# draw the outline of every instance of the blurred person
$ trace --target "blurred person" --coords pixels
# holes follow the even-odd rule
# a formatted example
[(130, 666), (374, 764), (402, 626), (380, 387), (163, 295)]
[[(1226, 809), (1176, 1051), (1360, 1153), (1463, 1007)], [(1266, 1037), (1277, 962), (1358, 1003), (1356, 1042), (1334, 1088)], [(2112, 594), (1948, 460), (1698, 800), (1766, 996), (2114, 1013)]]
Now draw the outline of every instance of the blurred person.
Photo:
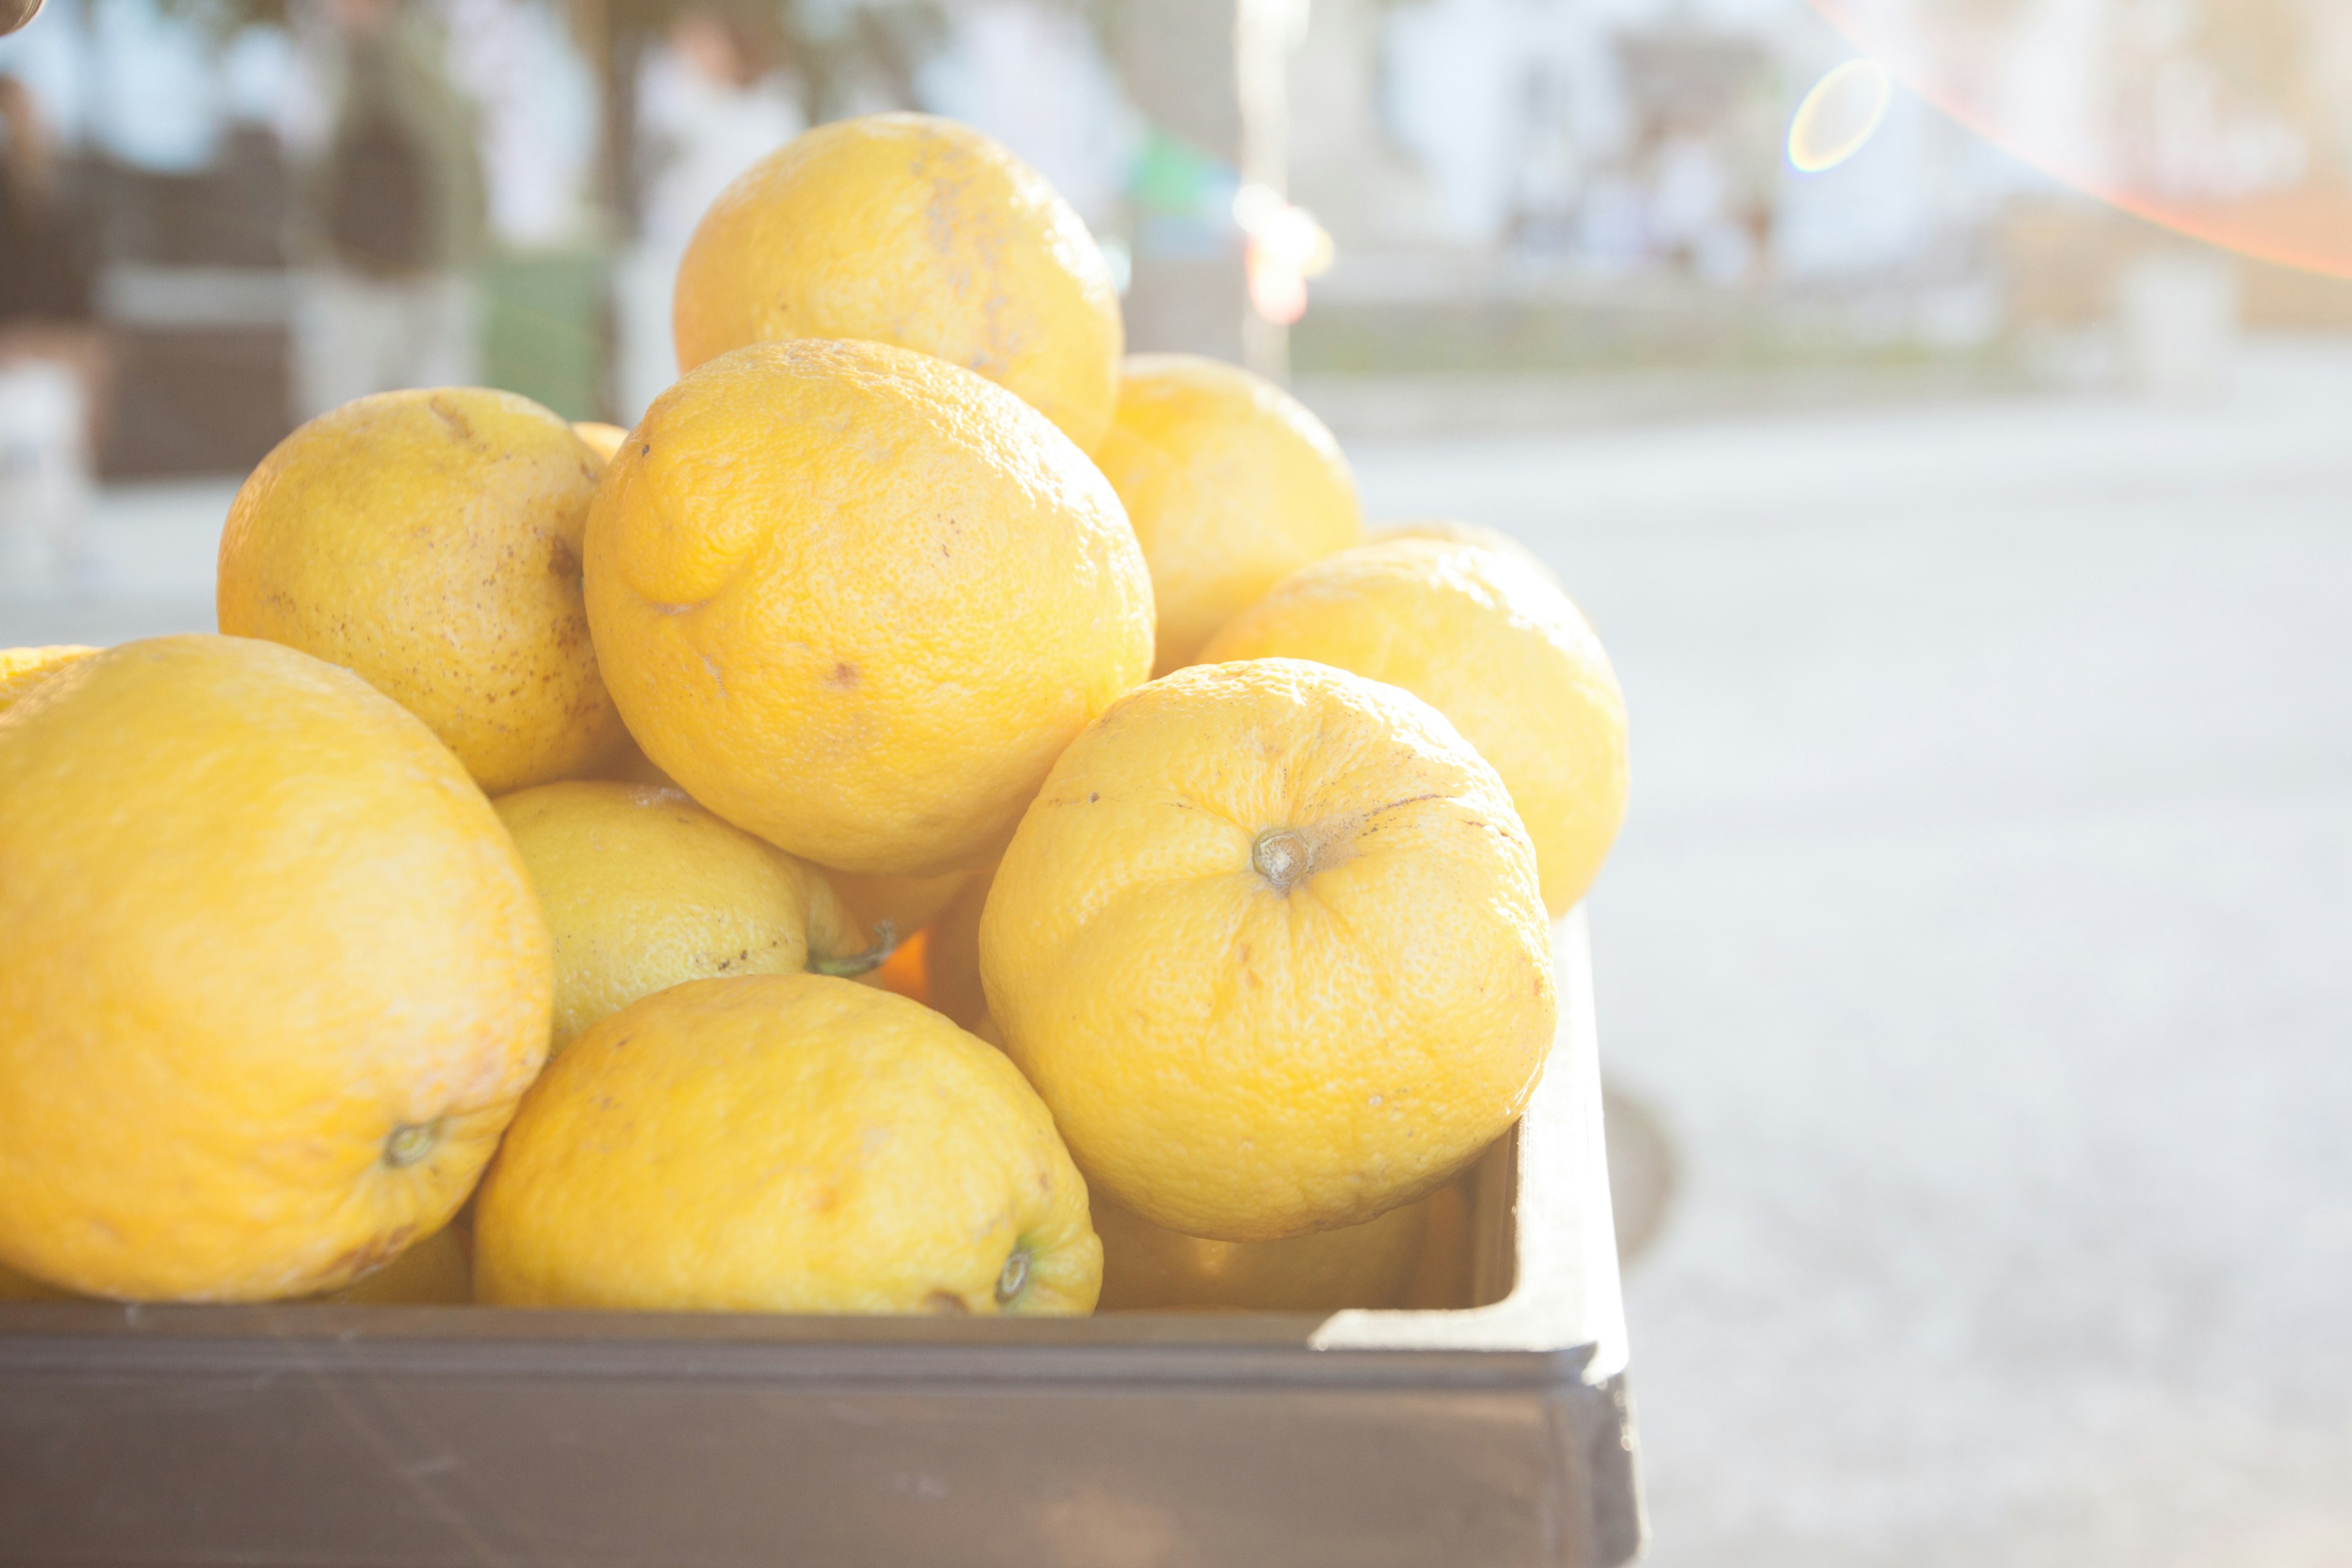
[(475, 274), (485, 244), (486, 205), (475, 109), (450, 79), (444, 33), (421, 0), (331, 0), (331, 34), (313, 54), (313, 122), (309, 135), (289, 135), (289, 144), (309, 153), (299, 184), (299, 247), (307, 258), (299, 283), (294, 325), (295, 384), (299, 412), (306, 418), (367, 394), (407, 387), (468, 384), (479, 379), (479, 283)]
[(108, 363), (105, 340), (92, 319), (96, 251), (94, 227), (67, 185), (50, 132), (31, 92), (13, 76), (0, 76), (0, 586), (40, 586), (58, 569), (79, 566), (80, 529), (87, 514)]
[(771, 17), (745, 7), (698, 5), (682, 12), (642, 64), (636, 84), (637, 145), (644, 159), (639, 236), (618, 268), (619, 392), (624, 417), (632, 424), (678, 374), (671, 330), (671, 291), (679, 260), (704, 211), (739, 174), (806, 129), (808, 121), (790, 74), (786, 42)]

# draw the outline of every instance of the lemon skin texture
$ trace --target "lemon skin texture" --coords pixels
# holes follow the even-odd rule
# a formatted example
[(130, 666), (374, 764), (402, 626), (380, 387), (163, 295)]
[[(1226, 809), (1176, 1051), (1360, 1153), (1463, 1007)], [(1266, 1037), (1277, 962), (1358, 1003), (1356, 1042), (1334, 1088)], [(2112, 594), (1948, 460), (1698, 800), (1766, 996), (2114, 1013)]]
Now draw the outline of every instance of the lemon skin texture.
[(1351, 474), (1330, 432), (1310, 412), (1274, 384), (1233, 365), (1188, 354), (1136, 355), (1126, 363), (1114, 421), (1094, 455), (1119, 495), (1150, 568), (1158, 616), (1154, 674), (1191, 664), (1216, 628), (1295, 569), (1361, 541), (1360, 511)]
[(1203, 652), (1213, 661), (1282, 657), (1317, 660), (1408, 689), (1444, 713), (1499, 773), (1535, 845), (1547, 909), (1561, 915), (1582, 898), (1612, 846), (1626, 809), (1629, 763), (1624, 700), (1608, 657), (1588, 622), (1551, 580), (1519, 556), (1475, 545), (1405, 538), (1348, 551), (1303, 568), (1228, 624)]
[(929, 878), (969, 868), (1000, 847), (1064, 745), (1150, 668), (1152, 607), (1148, 571), (1110, 487), (1059, 431), (1000, 387), (939, 360), (876, 343), (804, 341), (753, 345), (705, 363), (659, 397), (607, 472), (590, 515), (585, 551), (589, 615), (613, 694), (647, 757), (702, 805), (794, 855), (843, 871)]
[(744, 173), (712, 205), (692, 236), (676, 281), (672, 326), (681, 371), (751, 342), (800, 338), (866, 339), (930, 354), (987, 377), (1039, 410), (1083, 449), (1090, 449), (1110, 422), (1124, 332), (1110, 271), (1086, 225), (1044, 178), (996, 142), (965, 125), (928, 116), (893, 113), (840, 121), (809, 132)]
[(1531, 848), (1496, 773), (1435, 710), (1408, 693), (1317, 664), (1272, 659), (1190, 668), (1150, 684), (1114, 707), (1064, 753), (999, 867), (980, 926), (981, 969), (991, 1014), (1097, 1191), (1162, 1227), (1216, 1240), (1270, 1240), (1362, 1223), (1429, 1194), (1512, 1124), (1538, 1078), (1557, 1020), (1548, 931)]
[(222, 632), (284, 643), (352, 670), (424, 720), (492, 795), (593, 771), (622, 744), (621, 723), (600, 679), (581, 595), (581, 533), (602, 465), (560, 417), (525, 398), (475, 387), (384, 393), (349, 403), (297, 428), (252, 472), (234, 501), (221, 542), (215, 605)]
[(1043, 1105), (1004, 1057), (913, 1001), (842, 979), (803, 974), (695, 982), (655, 994), (602, 1022), (559, 1057), (529, 1098), (484, 1184), (477, 1208), (476, 1284), (480, 1300), (516, 1305), (838, 1313), (1086, 1313), (1099, 1289), (1101, 1248), (1087, 1222), (1087, 1192)]
[(1104, 1248), (1104, 1281), (1097, 1310), (1216, 1310), (1276, 1311), (1328, 1311), (1352, 1308), (1379, 1309), (1397, 1306), (1413, 1275), (1425, 1237), (1428, 1200), (1397, 1208), (1362, 1225), (1276, 1241), (1230, 1242), (1189, 1237), (1154, 1225), (1116, 1205), (1096, 1200), (1091, 1218)]
[(519, 858), (487, 800), (425, 726), (350, 673), (276, 644), (209, 636), (133, 642), (77, 662), (0, 719), (0, 1261), (80, 1294), (143, 1300), (252, 1300), (333, 1289), (445, 1225), (467, 1194), (545, 1052), (552, 984), (548, 936)]
[(711, 815), (677, 789), (597, 781), (564, 781), (517, 793), (494, 803), (531, 879), (552, 937), (555, 981), (551, 1044), (559, 1051), (592, 1025), (645, 995), (686, 981), (738, 973), (801, 972), (815, 962), (856, 960), (869, 943), (819, 871)]
[(76, 645), (53, 646), (0, 649), (0, 712), (4, 712), (35, 686), (56, 670), (98, 651), (95, 647)]

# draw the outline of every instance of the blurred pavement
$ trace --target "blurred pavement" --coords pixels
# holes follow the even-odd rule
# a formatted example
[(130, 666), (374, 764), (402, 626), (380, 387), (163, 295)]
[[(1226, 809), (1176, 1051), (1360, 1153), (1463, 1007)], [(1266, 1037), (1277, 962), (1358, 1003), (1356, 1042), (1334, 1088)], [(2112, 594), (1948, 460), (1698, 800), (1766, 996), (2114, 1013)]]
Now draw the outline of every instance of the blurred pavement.
[[(1603, 1051), (1612, 1077), (1655, 1109), (1680, 1149), (1679, 1191), (1656, 1248), (1629, 1278), (1633, 1362), (1659, 1564), (2278, 1568), (2352, 1562), (2352, 351), (2271, 345), (2249, 356), (2233, 394), (2204, 408), (2096, 400), (1984, 402), (1353, 449), (1373, 516), (1460, 513), (1513, 529), (1553, 561), (1610, 641), (1634, 712), (1634, 816), (1593, 899)], [(216, 483), (110, 492), (94, 531), (108, 595), (33, 606), (0, 598), (0, 645), (210, 627), (210, 553), (233, 487)]]
[(1634, 727), (1633, 819), (1592, 899), (1603, 1063), (1657, 1111), (1680, 1150), (1678, 1207), (1628, 1281), (1634, 1375), (1658, 1564), (2277, 1568), (2352, 1563), (2352, 352), (2268, 347), (2250, 357), (2229, 400), (2202, 409), (2089, 401), (1957, 405), (1356, 451), (1373, 516), (1457, 512), (1513, 529), (1551, 560), (1601, 628), (1626, 686)]

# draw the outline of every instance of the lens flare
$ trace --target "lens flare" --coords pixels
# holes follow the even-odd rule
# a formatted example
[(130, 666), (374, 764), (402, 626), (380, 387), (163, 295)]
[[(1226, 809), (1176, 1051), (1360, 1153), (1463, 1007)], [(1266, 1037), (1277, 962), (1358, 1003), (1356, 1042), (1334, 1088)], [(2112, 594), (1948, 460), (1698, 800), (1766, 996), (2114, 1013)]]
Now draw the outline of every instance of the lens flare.
[(2341, 109), (2352, 93), (2352, 6), (2338, 0), (2164, 0), (2160, 5), (2084, 0), (1811, 0), (1811, 7), (1906, 87), (1954, 119), (2051, 175), (2131, 214), (2252, 258), (2352, 278), (2352, 124)]
[(1792, 118), (1788, 137), (1788, 157), (1792, 166), (1802, 173), (1821, 173), (1843, 163), (1861, 150), (1881, 125), (1891, 103), (1894, 81), (1885, 68), (1874, 59), (1849, 59), (1832, 69), (1807, 93)]

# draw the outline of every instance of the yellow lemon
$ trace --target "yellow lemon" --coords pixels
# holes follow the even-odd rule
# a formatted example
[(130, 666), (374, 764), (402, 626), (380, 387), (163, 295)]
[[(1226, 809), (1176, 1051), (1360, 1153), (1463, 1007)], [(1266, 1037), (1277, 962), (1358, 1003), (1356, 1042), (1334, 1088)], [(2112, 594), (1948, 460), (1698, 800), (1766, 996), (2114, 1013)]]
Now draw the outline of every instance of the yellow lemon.
[(1004, 1058), (915, 1002), (840, 979), (799, 973), (690, 983), (650, 996), (599, 1024), (558, 1058), (524, 1103), (477, 1202), (476, 1276), (479, 1298), (502, 1304), (834, 1313), (1086, 1313), (1100, 1286), (1100, 1247), (1088, 1224), (1086, 1190), (1038, 1098)]
[(1295, 569), (1361, 540), (1360, 514), (1352, 477), (1331, 434), (1309, 411), (1273, 384), (1234, 366), (1192, 355), (1134, 356), (1124, 367), (1114, 423), (1095, 451), (1096, 460), (1118, 493), (1150, 566), (1157, 609), (1156, 674), (1188, 665), (1220, 626)]
[(548, 935), (520, 860), (488, 802), (425, 727), (349, 673), (269, 642), (184, 636), (128, 644), (78, 662), (0, 717), (0, 1259), (68, 1289), (118, 1298), (231, 1300), (296, 1296), (338, 1287), (445, 1224), (465, 1198), (546, 1051), (551, 984)]
[(673, 327), (681, 371), (751, 342), (801, 338), (871, 340), (932, 355), (988, 377), (1038, 409), (1083, 448), (1091, 448), (1109, 421), (1124, 335), (1110, 270), (1081, 219), (1040, 175), (999, 143), (970, 127), (929, 116), (892, 113), (834, 121), (800, 137), (739, 176), (703, 216), (683, 257), (675, 285)]
[(561, 417), (519, 395), (468, 387), (382, 394), (348, 404), (296, 429), (252, 472), (234, 501), (220, 544), (216, 601), (222, 632), (284, 643), (354, 671), (425, 721), (491, 794), (592, 772), (624, 738), (600, 677), (581, 595), (581, 536), (601, 465)]
[(1109, 485), (1060, 432), (1002, 388), (942, 361), (875, 343), (812, 342), (759, 344), (711, 361), (658, 397), (605, 477), (586, 534), (588, 611), (614, 696), (651, 762), (718, 815), (804, 858), (850, 872), (932, 877), (971, 866), (1003, 842), (1063, 746), (1150, 668), (1151, 600), (1148, 572)]
[(572, 421), (571, 426), (573, 432), (602, 463), (609, 463), (629, 433), (618, 426), (598, 421)]
[(1275, 1241), (1217, 1241), (1186, 1236), (1157, 1226), (1115, 1205), (1097, 1199), (1090, 1213), (1104, 1252), (1101, 1311), (1213, 1309), (1276, 1311), (1318, 1311), (1396, 1306), (1412, 1278), (1426, 1232), (1428, 1200), (1391, 1210), (1365, 1224)]
[(1408, 694), (1318, 664), (1267, 660), (1195, 668), (1156, 681), (1113, 706), (1058, 761), (999, 867), (980, 926), (981, 966), (991, 1013), (1097, 1189), (1160, 1226), (1214, 1240), (1267, 1240), (1359, 1224), (1425, 1194), (1455, 1173), (1516, 1120), (1541, 1069), (1556, 1023), (1548, 931), (1531, 848), (1497, 777), (1437, 711)]
[(52, 646), (0, 649), (0, 713), (5, 711), (50, 673), (98, 651), (95, 647), (74, 645)]
[(555, 985), (551, 1045), (560, 1050), (594, 1023), (645, 995), (688, 980), (755, 973), (861, 973), (881, 961), (820, 872), (718, 818), (677, 790), (609, 782), (571, 781), (544, 785), (503, 797), (495, 805), (533, 882), (553, 939)]
[(1410, 690), (1442, 711), (1497, 770), (1535, 846), (1546, 906), (1562, 914), (1583, 896), (1613, 843), (1627, 805), (1628, 768), (1625, 709), (1612, 665), (1589, 624), (1549, 577), (1516, 554), (1434, 540), (1403, 539), (1354, 549), (1302, 569), (1227, 624), (1203, 652), (1213, 661), (1278, 657), (1316, 660)]

